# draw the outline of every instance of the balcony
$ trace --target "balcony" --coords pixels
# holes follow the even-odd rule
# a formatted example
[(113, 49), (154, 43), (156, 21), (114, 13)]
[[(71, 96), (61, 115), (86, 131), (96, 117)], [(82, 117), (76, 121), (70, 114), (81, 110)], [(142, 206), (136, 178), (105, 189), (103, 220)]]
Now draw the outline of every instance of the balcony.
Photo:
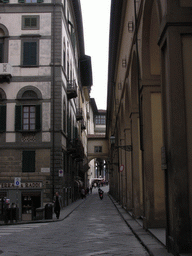
[(83, 113), (82, 108), (78, 108), (76, 111), (76, 120), (79, 121), (83, 119)]
[(73, 139), (68, 146), (67, 153), (71, 155), (74, 159), (79, 159), (76, 161), (81, 161), (84, 157), (84, 148), (82, 143), (80, 139), (78, 138), (74, 139)]
[(85, 130), (86, 128), (86, 124), (84, 120), (81, 120), (81, 130)]
[(3, 82), (10, 83), (12, 76), (12, 66), (8, 63), (0, 63), (0, 83), (5, 83)]
[(69, 80), (67, 84), (67, 96), (68, 100), (74, 98), (78, 97), (77, 96), (77, 88), (76, 81), (74, 80)]

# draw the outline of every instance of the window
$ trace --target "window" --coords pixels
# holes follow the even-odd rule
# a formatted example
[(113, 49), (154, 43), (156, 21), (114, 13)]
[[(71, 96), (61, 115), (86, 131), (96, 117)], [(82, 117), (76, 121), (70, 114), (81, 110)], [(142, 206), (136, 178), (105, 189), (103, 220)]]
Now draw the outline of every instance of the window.
[(23, 151), (22, 154), (22, 172), (35, 172), (35, 151)]
[(63, 105), (63, 131), (66, 132), (66, 105), (65, 100), (64, 98)]
[(23, 130), (35, 130), (35, 113), (36, 111), (35, 106), (24, 106), (23, 109)]
[(0, 0), (1, 3), (9, 3), (9, 0)]
[(28, 40), (23, 40), (22, 49), (23, 54), (22, 55), (22, 65), (25, 66), (37, 66), (38, 64), (38, 42), (37, 40), (33, 40), (27, 41)]
[(41, 3), (44, 1), (42, 0), (18, 0), (19, 3)]
[(3, 51), (4, 53), (4, 48), (3, 39), (0, 39), (0, 63), (3, 63), (4, 61), (4, 56)]
[[(0, 124), (0, 132), (2, 132), (6, 131), (6, 105), (0, 105), (0, 121), (1, 119)], [(1, 93), (0, 95), (1, 97)]]
[(22, 16), (22, 29), (39, 29), (39, 16)]
[(95, 120), (95, 124), (98, 125), (105, 125), (106, 123), (106, 116), (104, 115), (96, 115)]
[(15, 131), (39, 131), (41, 128), (41, 113), (40, 115), (41, 106), (39, 105), (20, 105), (15, 107)]
[(95, 146), (94, 151), (95, 153), (99, 153), (97, 152), (101, 153), (102, 151), (102, 146)]

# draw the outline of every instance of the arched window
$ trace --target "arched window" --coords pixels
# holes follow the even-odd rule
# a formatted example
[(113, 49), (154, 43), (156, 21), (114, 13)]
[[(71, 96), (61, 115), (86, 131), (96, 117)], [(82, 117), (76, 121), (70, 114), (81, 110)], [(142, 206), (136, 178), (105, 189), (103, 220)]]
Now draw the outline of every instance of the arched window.
[(38, 104), (38, 100), (41, 99), (41, 93), (37, 88), (30, 86), (21, 89), (18, 94), (16, 98), (20, 100), (20, 105), (16, 105), (15, 112), (15, 130), (18, 131), (27, 131), (27, 132), (31, 131), (35, 132), (40, 130), (41, 128), (41, 106), (42, 105)]
[(66, 71), (66, 51), (65, 38), (62, 40), (64, 40), (63, 47), (63, 67), (65, 73)]
[(0, 24), (0, 63), (7, 63), (8, 61), (8, 36), (9, 34), (7, 29), (4, 25)]

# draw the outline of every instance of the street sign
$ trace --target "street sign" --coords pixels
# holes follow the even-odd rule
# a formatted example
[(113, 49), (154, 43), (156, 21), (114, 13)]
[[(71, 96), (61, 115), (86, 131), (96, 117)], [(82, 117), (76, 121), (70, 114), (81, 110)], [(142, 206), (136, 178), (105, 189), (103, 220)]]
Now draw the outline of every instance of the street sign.
[(119, 169), (119, 170), (121, 173), (124, 169), (124, 165), (122, 164)]
[(14, 180), (14, 186), (18, 186), (17, 187), (21, 185), (21, 178), (19, 177), (15, 177)]
[(63, 177), (64, 172), (63, 171), (61, 168), (59, 171), (59, 177)]

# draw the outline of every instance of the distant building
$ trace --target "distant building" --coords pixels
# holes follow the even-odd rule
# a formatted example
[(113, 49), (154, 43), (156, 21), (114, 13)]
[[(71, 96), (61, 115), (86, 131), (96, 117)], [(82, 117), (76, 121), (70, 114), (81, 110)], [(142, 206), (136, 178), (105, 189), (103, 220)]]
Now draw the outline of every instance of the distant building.
[(106, 141), (106, 110), (98, 110), (97, 107), (96, 103), (94, 98), (90, 98), (89, 108), (88, 131), (88, 136), (89, 144), (92, 145), (92, 150), (89, 147), (88, 152), (90, 155), (93, 150), (92, 154), (93, 158), (90, 162), (89, 164), (90, 168), (88, 172), (89, 179), (89, 183), (91, 183), (93, 179), (97, 178), (104, 179), (104, 180), (108, 179), (108, 175), (106, 171), (106, 166), (107, 158), (102, 156), (105, 150), (106, 152), (105, 144), (103, 144), (103, 141)]

